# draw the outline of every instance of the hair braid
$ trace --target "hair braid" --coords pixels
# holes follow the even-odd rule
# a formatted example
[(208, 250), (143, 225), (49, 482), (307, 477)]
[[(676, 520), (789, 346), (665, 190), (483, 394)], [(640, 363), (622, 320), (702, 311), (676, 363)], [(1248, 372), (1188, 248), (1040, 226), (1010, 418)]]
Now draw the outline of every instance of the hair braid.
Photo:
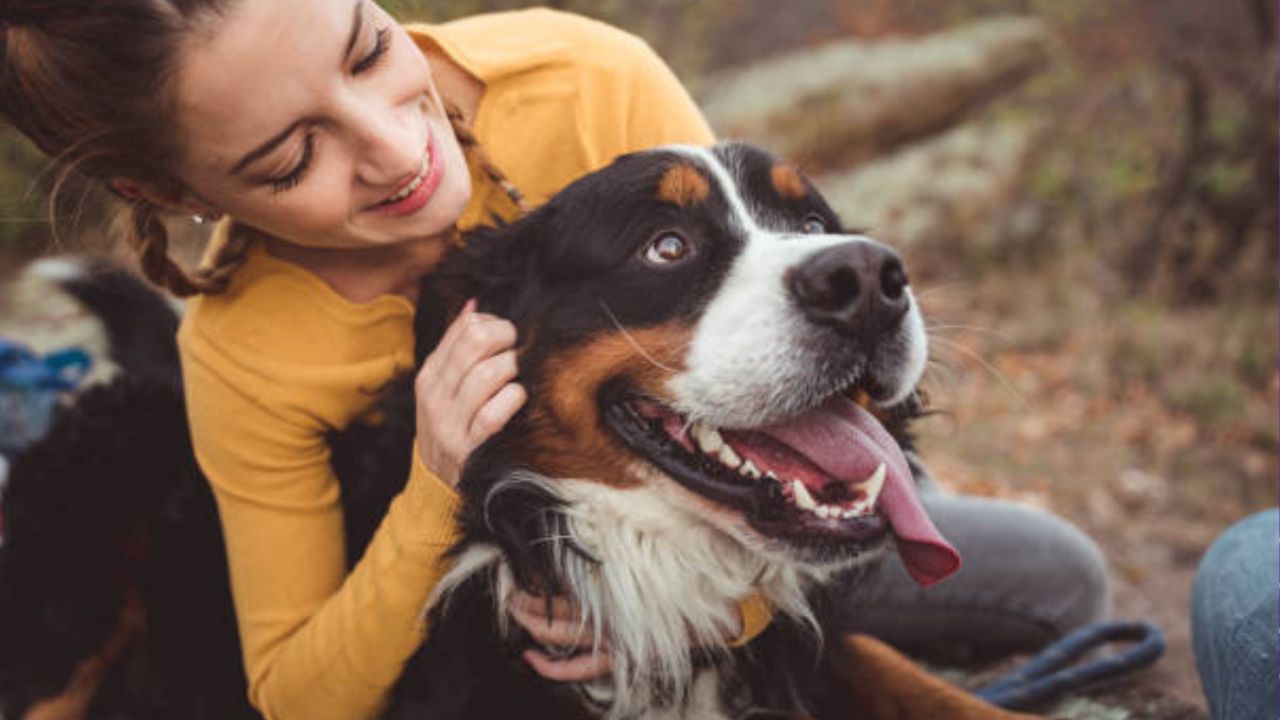
[(236, 271), (245, 263), (254, 233), (250, 227), (231, 221), (222, 240), (213, 239), (194, 274), (196, 278), (208, 288), (202, 292), (214, 294), (225, 291)]
[(129, 207), (130, 221), (127, 226), (126, 239), (138, 254), (141, 271), (149, 280), (181, 297), (186, 297), (207, 291), (206, 285), (199, 280), (189, 277), (168, 255), (168, 232), (158, 214), (158, 208), (146, 201), (134, 200)]
[(522, 193), (488, 157), (475, 136), (465, 122), (462, 112), (455, 106), (451, 104), (445, 108), (453, 130), (464, 152), (469, 154), (489, 179), (499, 186), (522, 214), (529, 212), (531, 208), (526, 202)]

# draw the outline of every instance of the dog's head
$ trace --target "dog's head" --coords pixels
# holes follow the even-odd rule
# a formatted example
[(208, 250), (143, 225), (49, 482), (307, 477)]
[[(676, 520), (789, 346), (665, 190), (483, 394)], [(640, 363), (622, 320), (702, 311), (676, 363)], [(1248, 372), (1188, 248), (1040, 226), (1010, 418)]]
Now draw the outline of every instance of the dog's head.
[(916, 406), (915, 388), (926, 363), (926, 336), (902, 261), (894, 251), (862, 235), (846, 234), (827, 203), (795, 169), (748, 145), (724, 145), (713, 148), (671, 147), (629, 155), (569, 186), (543, 207), (508, 227), (474, 235), (439, 277), (465, 277), (462, 292), (479, 298), (480, 309), (512, 319), (520, 331), (520, 378), (529, 390), (529, 403), (491, 444), (507, 463), (547, 477), (587, 480), (620, 489), (656, 488), (674, 513), (693, 514), (763, 553), (816, 566), (842, 565), (896, 538), (905, 563), (917, 580), (928, 584), (954, 571), (959, 558), (926, 517), (916, 496), (911, 472), (893, 432)]

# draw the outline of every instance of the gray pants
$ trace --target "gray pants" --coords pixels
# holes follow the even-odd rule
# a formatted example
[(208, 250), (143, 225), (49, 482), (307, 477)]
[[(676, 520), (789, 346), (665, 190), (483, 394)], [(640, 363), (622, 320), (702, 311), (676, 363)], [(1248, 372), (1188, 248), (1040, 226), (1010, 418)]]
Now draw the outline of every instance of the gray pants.
[(1069, 630), (1101, 619), (1109, 613), (1109, 584), (1105, 559), (1099, 547), (1073, 524), (1046, 512), (1007, 501), (943, 494), (927, 477), (920, 490), (924, 506), (943, 534), (960, 552), (963, 566), (955, 575), (927, 589), (919, 587), (907, 574), (895, 552), (876, 568), (846, 578), (832, 600), (839, 630), (870, 634), (904, 650), (961, 659), (976, 655), (989, 655), (1036, 649)]

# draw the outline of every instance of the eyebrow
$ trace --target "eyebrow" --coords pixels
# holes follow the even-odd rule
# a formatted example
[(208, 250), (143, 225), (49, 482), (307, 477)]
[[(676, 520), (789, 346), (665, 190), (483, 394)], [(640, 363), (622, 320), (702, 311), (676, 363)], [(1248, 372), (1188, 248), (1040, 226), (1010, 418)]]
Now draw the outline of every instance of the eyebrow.
[[(242, 172), (249, 165), (274, 151), (307, 120), (301, 119), (292, 123), (284, 130), (249, 152), (240, 159), (230, 170), (229, 175), (236, 175)], [(364, 0), (357, 0), (354, 9), (352, 27), (346, 43), (342, 58), (344, 62), (353, 50), (358, 39), (363, 22), (363, 16)]]
[(291, 124), (287, 128), (248, 153), (240, 159), (230, 171), (229, 175), (237, 175), (249, 165), (272, 152), (277, 148), (302, 125), (307, 121), (303, 119), (299, 119)]

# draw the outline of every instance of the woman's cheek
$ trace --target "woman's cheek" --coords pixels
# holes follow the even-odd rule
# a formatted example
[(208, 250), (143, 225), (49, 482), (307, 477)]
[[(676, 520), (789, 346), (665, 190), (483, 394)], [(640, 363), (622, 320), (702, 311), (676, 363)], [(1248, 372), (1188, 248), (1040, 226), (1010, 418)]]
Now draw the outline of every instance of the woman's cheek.
[(336, 236), (340, 240), (344, 234), (350, 218), (360, 212), (348, 184), (331, 181), (322, 183), (318, 177), (316, 182), (295, 188), (286, 192), (295, 194), (271, 209), (271, 222), (262, 224), (278, 228), (275, 234), (302, 244), (330, 244), (323, 241)]

